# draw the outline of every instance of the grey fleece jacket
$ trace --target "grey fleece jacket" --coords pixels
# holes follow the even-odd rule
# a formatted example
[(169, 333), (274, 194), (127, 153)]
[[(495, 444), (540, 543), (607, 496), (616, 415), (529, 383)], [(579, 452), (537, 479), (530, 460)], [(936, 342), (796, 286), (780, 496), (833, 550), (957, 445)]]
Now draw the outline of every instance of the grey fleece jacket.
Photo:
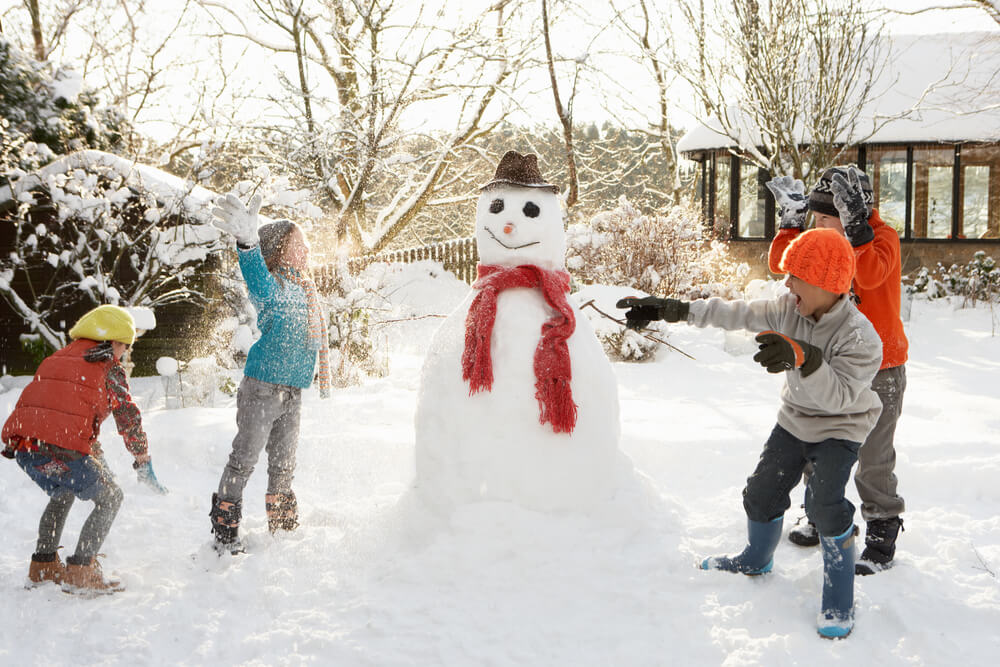
[(817, 347), (822, 351), (823, 364), (805, 379), (799, 369), (786, 371), (777, 422), (794, 436), (806, 442), (818, 442), (831, 438), (863, 442), (877, 421), (882, 408), (880, 400), (870, 386), (881, 364), (882, 352), (881, 341), (873, 326), (848, 298), (843, 297), (817, 321), (799, 314), (796, 307), (796, 297), (790, 293), (772, 300), (731, 301), (715, 298), (690, 302), (688, 323), (701, 327), (714, 326), (729, 330), (743, 329), (757, 333), (766, 330), (773, 330)]

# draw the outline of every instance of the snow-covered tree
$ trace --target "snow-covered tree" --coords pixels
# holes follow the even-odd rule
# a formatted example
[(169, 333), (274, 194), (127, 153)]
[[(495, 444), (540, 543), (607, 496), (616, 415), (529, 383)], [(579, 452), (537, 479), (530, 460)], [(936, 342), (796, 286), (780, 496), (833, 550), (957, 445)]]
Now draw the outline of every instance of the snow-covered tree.
[(821, 168), (840, 162), (843, 151), (873, 135), (890, 118), (872, 120), (861, 115), (866, 103), (885, 91), (877, 88), (888, 59), (879, 21), (868, 12), (863, 0), (843, 0), (832, 4), (823, 0), (739, 0), (723, 3), (719, 0), (681, 0), (678, 5), (685, 18), (685, 34), (695, 36), (694, 53), (681, 51), (675, 65), (720, 133), (730, 138), (752, 162), (776, 175), (790, 174), (812, 183)]
[[(123, 149), (130, 125), (116, 109), (102, 105), (96, 91), (86, 87), (80, 74), (68, 67), (56, 67), (34, 60), (0, 33), (0, 118), (7, 119), (6, 140), (21, 144), (19, 154), (13, 161), (16, 167), (25, 170), (34, 169), (67, 152), (89, 148), (116, 151)], [(0, 179), (7, 177), (6, 171)]]
[[(638, 88), (630, 79), (622, 81), (613, 76), (603, 77), (616, 93), (608, 96), (604, 108), (608, 115), (630, 131), (642, 133), (650, 139), (643, 146), (643, 161), (660, 161), (665, 177), (649, 183), (650, 187), (659, 191), (665, 199), (674, 203), (679, 202), (684, 190), (681, 162), (675, 149), (682, 132), (672, 124), (672, 100), (676, 93), (674, 87), (677, 77), (671, 57), (672, 44), (670, 7), (649, 0), (616, 0), (610, 4), (614, 10), (613, 26), (622, 37), (619, 55), (637, 64), (646, 75), (649, 84)], [(645, 124), (638, 126), (629, 118), (642, 118)]]
[[(252, 128), (258, 159), (295, 176), (296, 183), (316, 193), (316, 202), (331, 214), (332, 237), (352, 240), (359, 249), (370, 252), (381, 250), (450, 184), (473, 180), (463, 156), (476, 155), (472, 142), (492, 126), (487, 111), (496, 98), (505, 103), (505, 92), (520, 71), (524, 39), (508, 31), (511, 13), (500, 2), (484, 14), (473, 8), (451, 8), (378, 0), (359, 4), (345, 0), (257, 0), (241, 4), (199, 0), (224, 43), (234, 40), (250, 50), (270, 54), (275, 73), (287, 94), (271, 94), (259, 103), (285, 119)], [(428, 131), (424, 126), (429, 115), (451, 119), (451, 130)]]

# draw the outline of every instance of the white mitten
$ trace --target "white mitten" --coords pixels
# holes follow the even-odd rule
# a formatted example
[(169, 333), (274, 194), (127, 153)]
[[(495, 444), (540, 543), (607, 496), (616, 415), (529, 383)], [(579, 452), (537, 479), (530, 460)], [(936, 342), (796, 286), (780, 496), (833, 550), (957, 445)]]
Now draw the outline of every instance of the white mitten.
[(804, 229), (808, 205), (805, 193), (805, 187), (802, 181), (788, 176), (780, 176), (767, 182), (766, 186), (771, 191), (780, 210), (780, 228)]
[(258, 244), (258, 214), (262, 199), (258, 193), (251, 198), (248, 209), (234, 194), (229, 194), (224, 197), (218, 197), (215, 201), (216, 208), (212, 211), (217, 219), (213, 221), (214, 226), (232, 235), (239, 244), (246, 246), (254, 246)]

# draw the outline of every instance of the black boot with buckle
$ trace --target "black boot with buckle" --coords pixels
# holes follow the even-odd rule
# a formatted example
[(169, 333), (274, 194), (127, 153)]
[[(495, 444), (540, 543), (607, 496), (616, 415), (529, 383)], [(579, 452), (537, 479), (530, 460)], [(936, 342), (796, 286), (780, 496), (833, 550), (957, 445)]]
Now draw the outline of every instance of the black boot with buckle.
[(898, 516), (886, 519), (875, 519), (868, 521), (865, 540), (866, 546), (855, 567), (856, 575), (870, 575), (892, 567), (895, 549), (895, 543), (899, 532), (903, 527), (903, 522)]
[(221, 500), (217, 493), (213, 493), (210, 515), (212, 526), (212, 531), (215, 537), (214, 547), (220, 555), (226, 552), (234, 554), (243, 553), (243, 547), (238, 537), (238, 533), (241, 516), (241, 501), (232, 502)]

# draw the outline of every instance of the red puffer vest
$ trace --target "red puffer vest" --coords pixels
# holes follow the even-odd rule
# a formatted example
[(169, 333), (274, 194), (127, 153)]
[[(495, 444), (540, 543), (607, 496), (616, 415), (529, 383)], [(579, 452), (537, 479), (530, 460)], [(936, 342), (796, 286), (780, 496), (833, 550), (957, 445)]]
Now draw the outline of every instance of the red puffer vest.
[(107, 373), (115, 361), (88, 362), (83, 359), (84, 353), (98, 343), (80, 338), (43, 360), (30, 384), (23, 390), (13, 411), (4, 425), (0, 436), (6, 444), (13, 438), (34, 439), (66, 449), (78, 451), (89, 455), (99, 433), (101, 424), (111, 412), (106, 383)]

